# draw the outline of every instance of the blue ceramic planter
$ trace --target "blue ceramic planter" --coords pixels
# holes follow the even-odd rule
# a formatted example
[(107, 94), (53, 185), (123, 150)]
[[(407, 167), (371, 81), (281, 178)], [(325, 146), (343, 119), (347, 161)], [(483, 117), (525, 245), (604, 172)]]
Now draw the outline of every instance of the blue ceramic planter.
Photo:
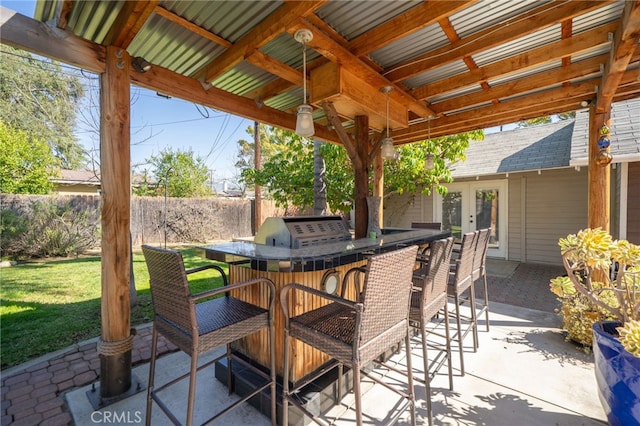
[(610, 426), (640, 426), (640, 358), (636, 358), (624, 349), (616, 337), (617, 333), (616, 328), (620, 326), (620, 322), (610, 321), (604, 321), (593, 324), (593, 345), (595, 372), (599, 390), (599, 397), (604, 410), (607, 416)]

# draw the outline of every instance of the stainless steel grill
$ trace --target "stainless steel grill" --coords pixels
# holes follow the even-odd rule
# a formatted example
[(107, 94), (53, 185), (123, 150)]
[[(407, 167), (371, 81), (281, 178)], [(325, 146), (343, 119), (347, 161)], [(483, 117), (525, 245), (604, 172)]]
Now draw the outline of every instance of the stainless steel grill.
[(266, 219), (256, 234), (254, 241), (259, 244), (292, 248), (300, 248), (341, 241), (350, 240), (351, 236), (347, 222), (341, 216), (303, 216), (301, 217), (271, 217)]

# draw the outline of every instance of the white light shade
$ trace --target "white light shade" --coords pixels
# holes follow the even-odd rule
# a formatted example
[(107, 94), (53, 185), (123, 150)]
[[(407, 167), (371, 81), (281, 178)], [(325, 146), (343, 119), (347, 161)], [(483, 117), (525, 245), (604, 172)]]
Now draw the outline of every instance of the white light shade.
[(427, 154), (424, 165), (426, 171), (427, 170), (432, 170), (434, 167), (434, 158), (432, 154)]
[(296, 134), (302, 137), (308, 137), (313, 136), (315, 132), (311, 105), (303, 104), (298, 107), (296, 127)]
[(394, 160), (396, 155), (395, 148), (394, 150), (393, 144), (393, 140), (390, 138), (384, 138), (382, 142), (381, 153), (382, 159), (385, 160)]

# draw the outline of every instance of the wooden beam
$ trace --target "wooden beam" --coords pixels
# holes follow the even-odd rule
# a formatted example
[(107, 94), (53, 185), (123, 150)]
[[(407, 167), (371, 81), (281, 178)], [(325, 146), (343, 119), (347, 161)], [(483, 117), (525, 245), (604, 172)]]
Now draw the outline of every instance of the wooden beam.
[(394, 42), (434, 23), (440, 19), (451, 15), (476, 2), (478, 0), (468, 0), (466, 1), (427, 1), (410, 9), (404, 13), (395, 17), (388, 21), (360, 35), (347, 44), (347, 48), (356, 56), (362, 56)]
[[(539, 105), (534, 105), (529, 108), (519, 110), (515, 112), (505, 112), (484, 118), (477, 116), (471, 119), (465, 121), (464, 113), (456, 114), (454, 119), (450, 117), (437, 118), (433, 120), (439, 125), (432, 124), (431, 133), (431, 138), (456, 134), (500, 125), (506, 123), (512, 123), (528, 119), (570, 111), (574, 111), (579, 108), (579, 103), (583, 100), (589, 100), (592, 95), (588, 97), (573, 99), (562, 99), (551, 104)], [(428, 138), (428, 131), (424, 130), (420, 130), (412, 133), (405, 133), (398, 135), (393, 135), (394, 143), (398, 145), (424, 140)]]
[(563, 56), (576, 54), (609, 43), (608, 34), (615, 29), (617, 23), (609, 23), (599, 27), (579, 34), (571, 38), (554, 42), (479, 68), (471, 71), (438, 81), (416, 89), (412, 93), (418, 99), (426, 99), (435, 95), (439, 95), (466, 87), (477, 85), (479, 80), (488, 80), (504, 76), (514, 72), (520, 72), (562, 58)]
[(135, 1), (128, 1), (124, 3), (117, 16), (115, 21), (110, 28), (102, 44), (117, 46), (126, 49), (138, 33), (154, 10), (159, 0), (139, 0)]
[(609, 60), (606, 62), (601, 84), (599, 86), (597, 100), (597, 108), (598, 112), (605, 112), (609, 110), (612, 100), (622, 76), (625, 71), (640, 39), (640, 0), (634, 0), (630, 1), (626, 1), (621, 20), (620, 25), (616, 31), (614, 36)]
[(353, 75), (366, 82), (371, 86), (379, 88), (390, 85), (394, 86), (394, 90), (390, 93), (390, 98), (422, 117), (434, 116), (434, 112), (430, 109), (426, 103), (418, 100), (398, 85), (394, 85), (341, 45), (337, 43), (314, 26), (309, 22), (303, 19), (299, 19), (296, 23), (289, 28), (289, 32), (294, 32), (298, 29), (305, 28), (310, 30), (314, 35), (313, 39), (307, 45), (312, 48), (331, 61), (341, 65)]
[[(244, 96), (256, 100), (265, 101), (279, 94), (287, 91), (296, 86), (293, 82), (280, 78), (265, 85), (245, 94)], [(307, 73), (310, 73), (314, 69), (328, 62), (326, 58), (322, 57), (312, 61), (307, 64)], [(300, 82), (297, 86), (302, 86), (302, 71), (298, 70)], [(286, 67), (288, 65), (277, 62), (282, 66)], [(272, 72), (272, 70), (263, 68), (265, 71)], [(256, 60), (255, 66), (261, 66)], [(266, 66), (268, 65), (265, 61), (262, 65)], [(247, 59), (250, 61), (251, 57)]]
[(24, 16), (4, 7), (0, 6), (0, 34), (2, 34), (2, 43), (69, 64), (100, 74), (104, 72), (106, 58), (105, 47), (77, 37), (70, 32), (50, 27), (43, 23)]
[[(187, 100), (222, 111), (274, 126), (295, 131), (296, 121), (296, 116), (258, 103), (251, 99), (232, 94), (226, 91), (212, 87), (206, 90), (199, 81), (193, 79), (171, 71), (158, 66), (154, 66), (151, 70), (145, 73), (131, 73), (131, 80), (135, 84), (153, 91), (159, 91), (173, 97)], [(329, 142), (341, 143), (336, 133), (321, 126), (316, 126), (315, 137)]]
[(394, 83), (465, 57), (521, 37), (565, 20), (588, 12), (609, 3), (614, 0), (602, 1), (590, 1), (554, 1), (532, 10), (523, 15), (518, 16), (485, 29), (455, 42), (396, 65), (385, 72), (385, 76)]
[(378, 134), (378, 136), (375, 141), (371, 147), (370, 153), (369, 156), (369, 164), (374, 164), (377, 158), (380, 157), (382, 142), (383, 140), (386, 136), (386, 129), (383, 130), (383, 131)]
[(303, 86), (303, 78), (301, 70), (297, 70), (259, 51), (255, 51), (245, 59), (250, 63), (271, 73), (287, 81), (296, 86)]
[(159, 5), (154, 8), (154, 13), (206, 39), (226, 48), (232, 47), (232, 43), (221, 37), (209, 31), (174, 13)]
[(560, 82), (566, 82), (568, 85), (572, 79), (596, 75), (600, 73), (600, 66), (608, 55), (601, 55), (596, 57), (573, 63), (565, 67), (554, 70), (545, 71), (532, 75), (530, 75), (525, 78), (493, 86), (485, 90), (464, 95), (431, 104), (438, 114), (443, 114), (461, 109), (467, 109), (479, 105), (487, 103), (494, 99), (501, 99), (509, 97), (515, 97), (521, 94), (523, 95), (533, 91), (556, 86)]
[(74, 1), (70, 0), (63, 0), (60, 9), (59, 14), (56, 20), (56, 26), (61, 29), (65, 30), (68, 24), (69, 16), (73, 8)]
[(340, 141), (344, 147), (355, 168), (361, 168), (363, 164), (360, 164), (361, 159), (359, 157), (355, 141), (351, 138), (342, 125), (342, 123), (332, 103), (328, 102), (324, 102), (320, 105), (324, 110), (330, 123), (334, 129), (338, 136)]
[(318, 7), (328, 0), (315, 0), (313, 1), (296, 1), (286, 2), (268, 17), (250, 31), (230, 48), (212, 62), (196, 73), (196, 78), (202, 78), (204, 82), (209, 83), (222, 74), (242, 61), (255, 51), (286, 31), (289, 26), (300, 17), (313, 12)]
[(367, 237), (368, 221), (368, 207), (367, 202), (369, 179), (368, 171), (369, 167), (368, 163), (369, 145), (368, 135), (369, 131), (368, 116), (355, 116), (355, 140), (357, 161), (353, 161), (355, 190), (354, 199), (355, 221), (354, 228), (355, 238), (363, 238)]

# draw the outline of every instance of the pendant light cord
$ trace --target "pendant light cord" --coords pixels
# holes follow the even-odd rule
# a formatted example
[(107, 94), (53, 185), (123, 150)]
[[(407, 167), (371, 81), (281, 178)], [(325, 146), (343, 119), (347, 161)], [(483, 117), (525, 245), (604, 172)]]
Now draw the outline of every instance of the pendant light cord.
[(386, 135), (388, 139), (389, 137), (389, 92), (387, 92), (386, 95)]
[(306, 83), (306, 43), (303, 43), (303, 102), (306, 106), (307, 101), (306, 90), (307, 92)]

